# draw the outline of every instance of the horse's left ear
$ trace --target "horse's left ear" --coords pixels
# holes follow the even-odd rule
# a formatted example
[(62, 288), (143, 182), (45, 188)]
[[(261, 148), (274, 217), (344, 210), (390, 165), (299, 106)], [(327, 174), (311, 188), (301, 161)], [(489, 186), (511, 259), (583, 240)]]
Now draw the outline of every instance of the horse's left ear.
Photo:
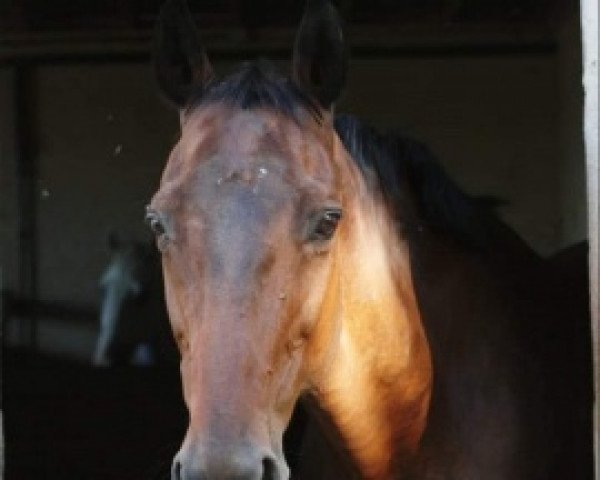
[(347, 49), (344, 41), (340, 17), (335, 7), (326, 0), (307, 0), (305, 12), (296, 36), (293, 55), (292, 69), (293, 79), (304, 92), (319, 103), (322, 108), (329, 109), (338, 98), (345, 83), (348, 58)]

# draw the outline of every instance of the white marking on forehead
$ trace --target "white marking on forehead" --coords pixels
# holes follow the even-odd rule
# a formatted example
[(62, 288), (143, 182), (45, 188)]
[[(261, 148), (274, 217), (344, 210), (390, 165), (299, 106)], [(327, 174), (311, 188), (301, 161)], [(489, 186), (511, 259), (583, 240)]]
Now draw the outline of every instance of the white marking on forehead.
[(258, 182), (265, 178), (268, 174), (269, 172), (267, 168), (263, 166), (260, 166), (258, 170), (256, 176), (257, 183), (253, 186), (253, 190), (252, 188), (253, 193), (257, 194), (258, 192), (259, 187)]

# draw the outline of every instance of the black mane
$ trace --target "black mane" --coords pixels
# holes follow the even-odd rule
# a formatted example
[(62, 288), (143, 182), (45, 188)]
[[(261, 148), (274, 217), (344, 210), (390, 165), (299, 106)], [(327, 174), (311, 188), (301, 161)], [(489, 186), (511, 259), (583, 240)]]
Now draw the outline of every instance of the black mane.
[(188, 112), (198, 106), (214, 103), (223, 103), (239, 109), (246, 110), (257, 108), (267, 108), (287, 115), (299, 122), (304, 118), (307, 112), (318, 121), (321, 117), (320, 110), (316, 104), (299, 89), (291, 79), (282, 75), (266, 60), (257, 61), (244, 63), (238, 70), (221, 80), (213, 80), (206, 89), (193, 95), (187, 108)]
[[(394, 212), (395, 219), (403, 230), (420, 230), (425, 227), (434, 231), (446, 233), (470, 247), (483, 247), (489, 239), (491, 228), (499, 223), (492, 207), (499, 201), (484, 197), (473, 197), (462, 191), (451, 179), (426, 146), (419, 142), (396, 134), (381, 134), (352, 115), (338, 115), (335, 120), (335, 128), (342, 141), (370, 184), (371, 188), (379, 188)], [(407, 218), (403, 204), (406, 200), (406, 187), (411, 189), (419, 218)]]

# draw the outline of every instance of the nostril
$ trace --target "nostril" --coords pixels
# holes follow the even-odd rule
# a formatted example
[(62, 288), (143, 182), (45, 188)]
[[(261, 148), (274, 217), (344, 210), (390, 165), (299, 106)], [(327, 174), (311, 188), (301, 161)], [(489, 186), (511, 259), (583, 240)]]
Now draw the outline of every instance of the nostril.
[(273, 459), (269, 457), (265, 457), (262, 462), (263, 467), (263, 471), (262, 480), (277, 480), (276, 473), (276, 467), (275, 463)]
[(176, 459), (173, 463), (171, 470), (171, 480), (182, 480), (181, 471), (182, 473), (182, 465), (180, 461)]

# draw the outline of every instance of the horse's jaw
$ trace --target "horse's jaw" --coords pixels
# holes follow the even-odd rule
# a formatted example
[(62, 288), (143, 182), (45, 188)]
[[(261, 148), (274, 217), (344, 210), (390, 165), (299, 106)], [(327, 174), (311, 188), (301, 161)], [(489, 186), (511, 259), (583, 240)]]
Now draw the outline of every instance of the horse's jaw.
[(432, 372), (430, 353), (422, 326), (411, 278), (407, 247), (401, 244), (387, 231), (388, 219), (380, 217), (381, 211), (360, 212), (352, 223), (354, 227), (344, 241), (353, 242), (348, 251), (355, 252), (341, 263), (339, 293), (341, 301), (341, 319), (333, 354), (316, 381), (316, 393), (321, 407), (329, 413), (353, 459), (364, 477), (370, 479), (388, 479), (414, 455), (425, 427), (431, 390)]

